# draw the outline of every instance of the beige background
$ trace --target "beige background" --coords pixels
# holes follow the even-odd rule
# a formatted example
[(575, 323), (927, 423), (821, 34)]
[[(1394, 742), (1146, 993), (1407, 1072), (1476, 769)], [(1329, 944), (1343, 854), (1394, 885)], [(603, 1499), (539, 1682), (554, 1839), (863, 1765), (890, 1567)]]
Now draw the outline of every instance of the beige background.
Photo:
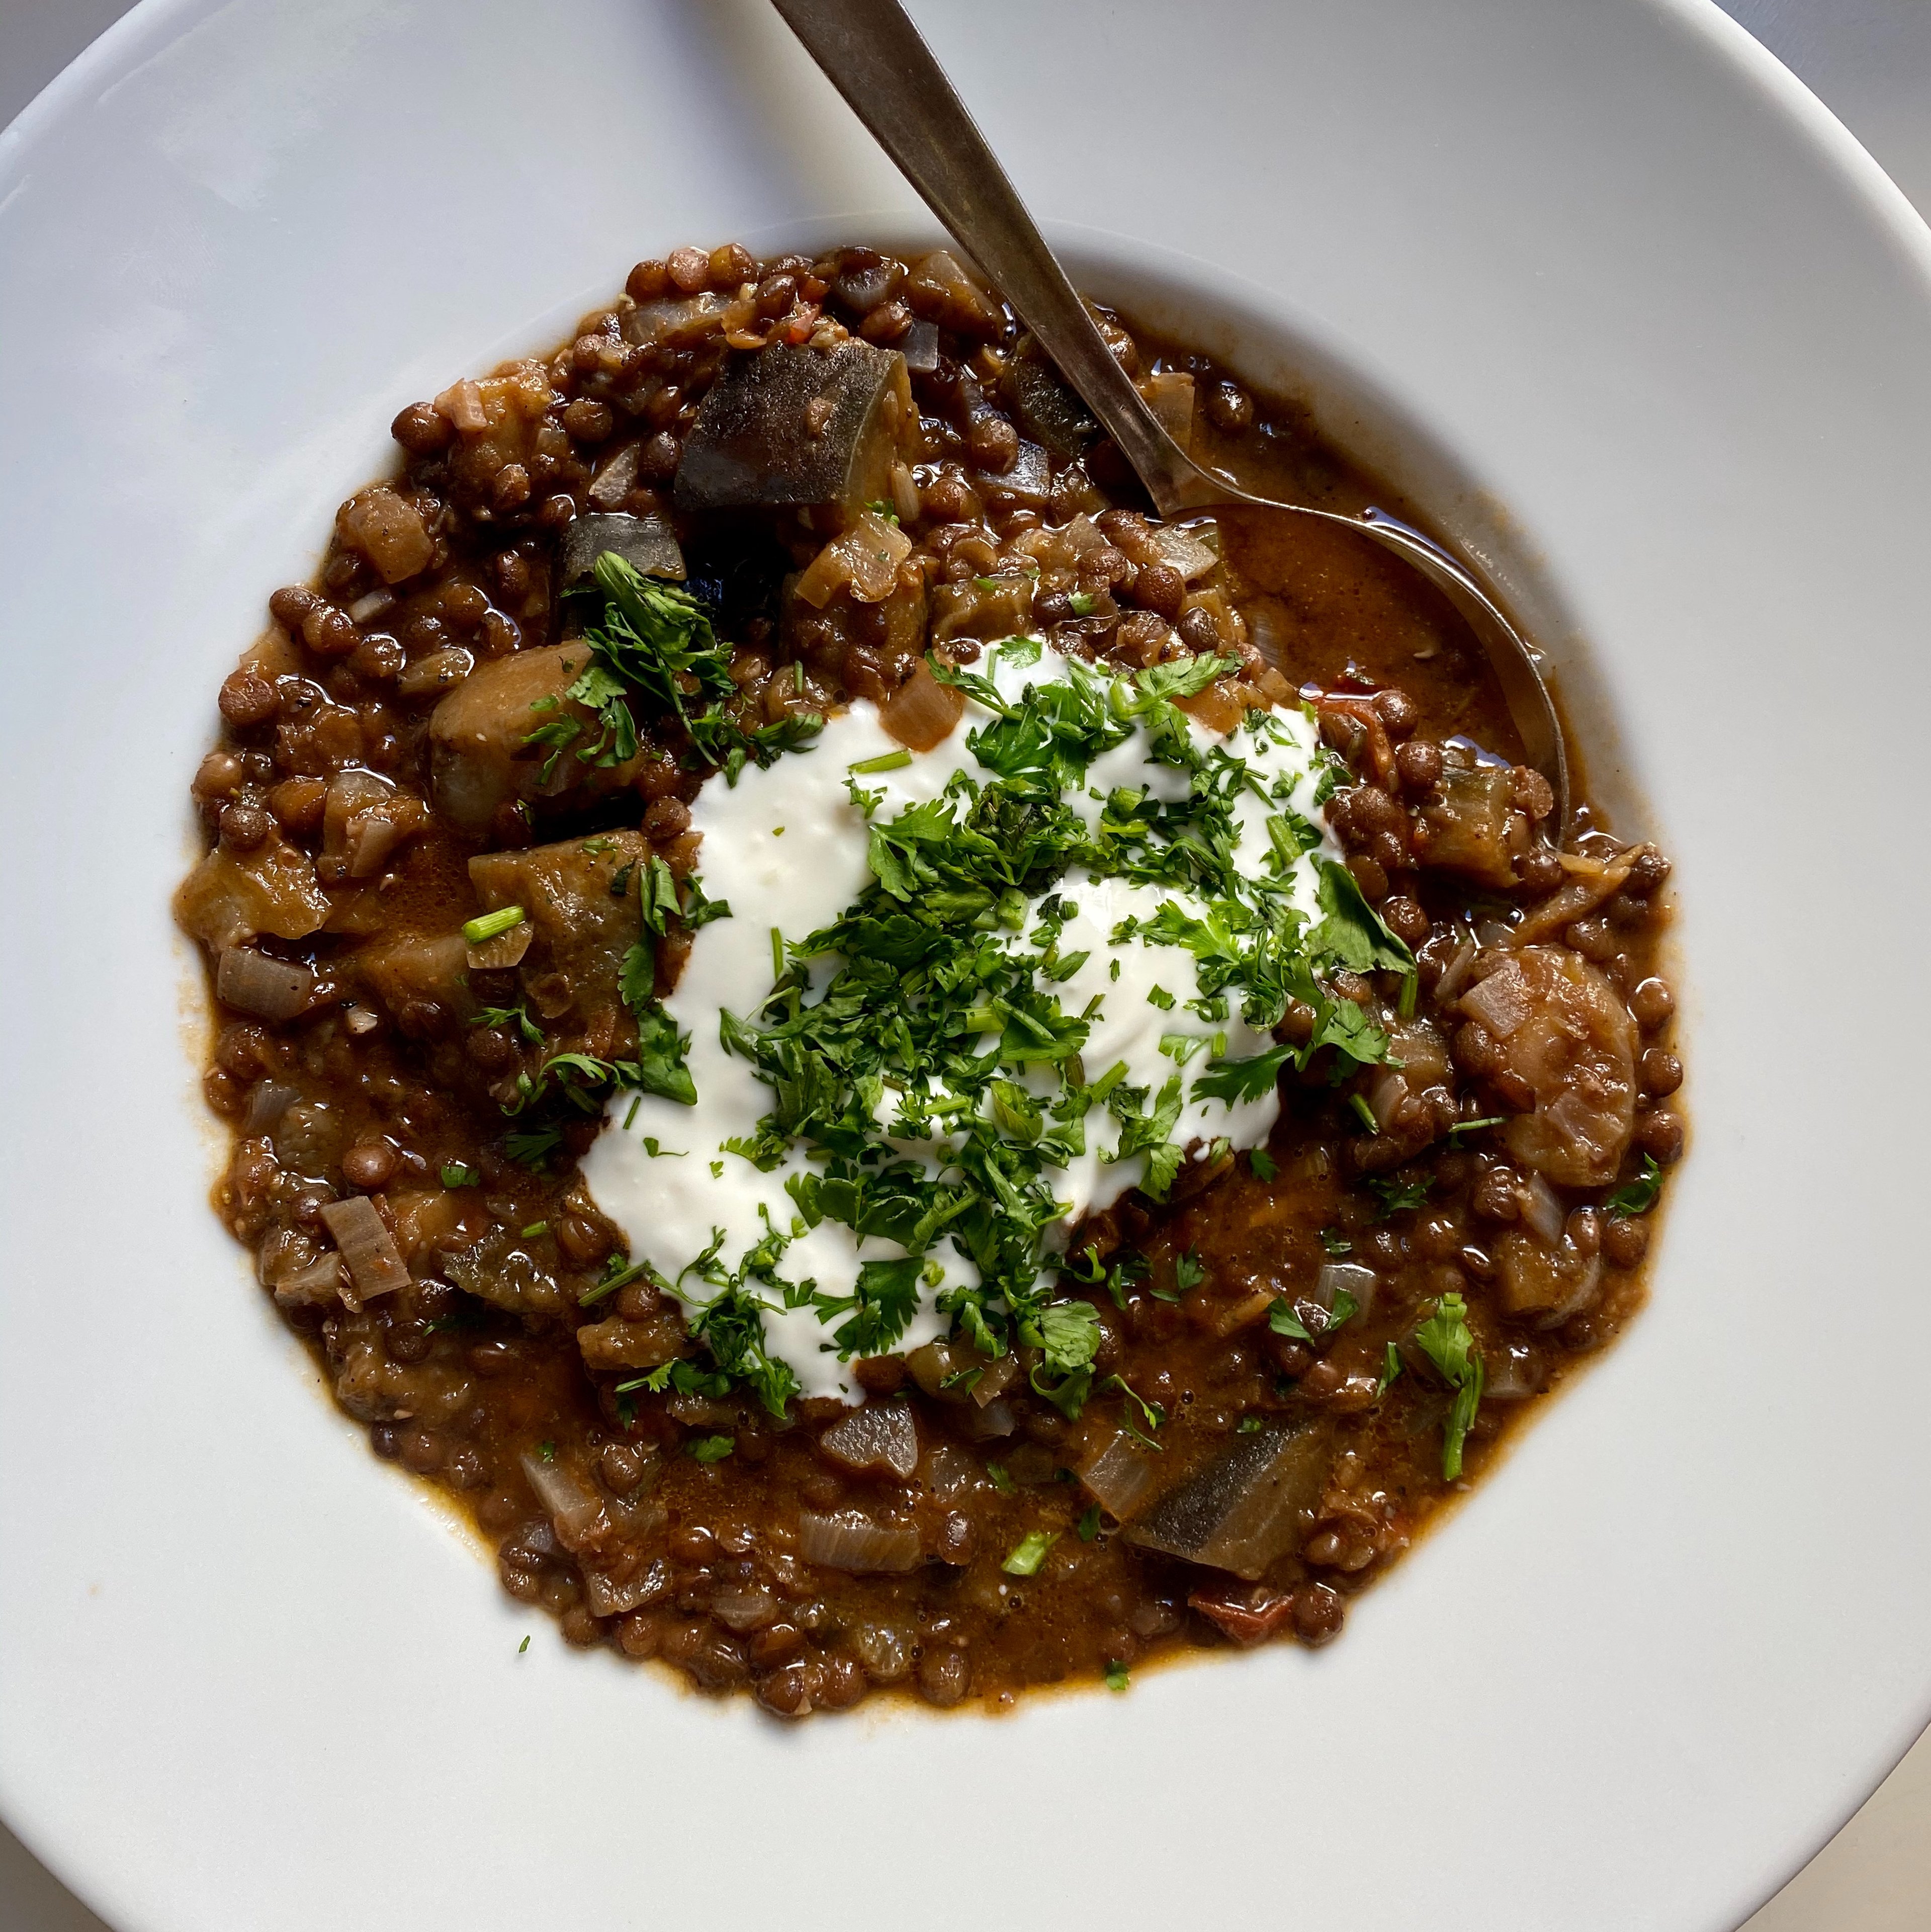
[[(1792, 68), (1849, 128), (1926, 215), (1931, 218), (1931, 0), (1721, 0), (1725, 9)], [(1931, 1925), (1931, 1732), (1927, 1732), (1861, 1810), (1741, 1932), (1923, 1932)], [(0, 0), (0, 127), (7, 123), (59, 70), (126, 10), (130, 0)], [(21, 1844), (0, 1825), (0, 1932), (112, 1932), (46, 1871)]]

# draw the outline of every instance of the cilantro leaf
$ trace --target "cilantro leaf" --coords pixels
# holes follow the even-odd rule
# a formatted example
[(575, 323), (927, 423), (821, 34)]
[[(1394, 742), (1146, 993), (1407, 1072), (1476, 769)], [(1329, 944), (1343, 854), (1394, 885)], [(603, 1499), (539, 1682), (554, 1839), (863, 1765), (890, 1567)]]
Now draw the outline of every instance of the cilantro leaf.
[(1206, 1070), (1194, 1080), (1192, 1091), (1195, 1099), (1218, 1098), (1231, 1106), (1259, 1100), (1274, 1088), (1282, 1068), (1297, 1057), (1297, 1049), (1291, 1042), (1284, 1042), (1253, 1056), (1211, 1059)]
[(1645, 1154), (1639, 1175), (1612, 1192), (1605, 1200), (1604, 1207), (1609, 1213), (1630, 1216), (1646, 1214), (1653, 1208), (1660, 1195), (1664, 1177), (1663, 1170), (1652, 1156)]
[(1415, 970), (1414, 956), (1369, 904), (1346, 866), (1325, 859), (1319, 862), (1318, 901), (1325, 915), (1309, 935), (1311, 950), (1359, 974), (1377, 969), (1408, 973)]
[(1364, 1184), (1380, 1203), (1376, 1220), (1386, 1220), (1399, 1213), (1418, 1209), (1425, 1203), (1435, 1184), (1432, 1175), (1423, 1175), (1404, 1182), (1390, 1176), (1375, 1175), (1366, 1178)]
[(1441, 1297), (1430, 1316), (1414, 1330), (1413, 1342), (1455, 1391), (1454, 1400), (1444, 1425), (1442, 1463), (1444, 1479), (1454, 1480), (1461, 1475), (1465, 1442), (1477, 1412), (1485, 1382), (1484, 1366), (1467, 1322), (1467, 1304), (1460, 1294), (1451, 1292)]

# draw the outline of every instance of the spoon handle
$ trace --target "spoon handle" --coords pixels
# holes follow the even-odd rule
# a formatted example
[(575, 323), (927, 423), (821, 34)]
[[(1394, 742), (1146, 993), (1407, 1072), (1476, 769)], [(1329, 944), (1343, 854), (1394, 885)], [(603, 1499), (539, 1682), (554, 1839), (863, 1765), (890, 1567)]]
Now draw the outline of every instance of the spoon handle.
[(946, 229), (1002, 292), (1045, 352), (1118, 446), (1163, 514), (1172, 513), (1200, 494), (1206, 480), (1172, 440), (1118, 363), (963, 103), (898, 0), (772, 0), (807, 50)]

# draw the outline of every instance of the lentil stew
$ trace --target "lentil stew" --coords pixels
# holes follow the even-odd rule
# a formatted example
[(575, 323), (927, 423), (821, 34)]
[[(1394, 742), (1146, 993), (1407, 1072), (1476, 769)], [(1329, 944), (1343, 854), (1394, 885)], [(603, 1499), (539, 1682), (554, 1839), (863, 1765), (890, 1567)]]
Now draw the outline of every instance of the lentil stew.
[[(584, 1646), (604, 1643), (795, 1718), (892, 1690), (945, 1707), (1072, 1679), (1105, 1682), (1179, 1652), (1333, 1638), (1348, 1605), (1640, 1305), (1653, 1209), (1685, 1142), (1662, 947), (1668, 861), (1579, 802), (1565, 850), (1538, 831), (1552, 812), (1472, 638), (1435, 592), (1374, 547), (1326, 528), (1152, 518), (1131, 474), (997, 296), (949, 250), (903, 262), (862, 247), (760, 262), (735, 244), (648, 262), (556, 352), (463, 380), (394, 418), (401, 469), (343, 504), (319, 580), (274, 592), (268, 628), (220, 687), (220, 734), (192, 784), (206, 846), (175, 908), (206, 955), (216, 1034), (204, 1090), (234, 1138), (214, 1205), (374, 1450), (454, 1498), (496, 1550), (502, 1584)], [(1290, 405), (1253, 395), (1206, 358), (1102, 315), (1114, 352), (1193, 454), (1262, 491), (1336, 508), (1397, 506)]]

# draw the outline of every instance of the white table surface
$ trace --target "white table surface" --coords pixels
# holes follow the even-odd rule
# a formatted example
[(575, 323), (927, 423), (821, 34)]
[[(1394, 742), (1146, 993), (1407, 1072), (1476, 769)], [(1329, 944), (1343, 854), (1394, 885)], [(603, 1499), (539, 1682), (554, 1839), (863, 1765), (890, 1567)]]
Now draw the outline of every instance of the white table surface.
[[(1839, 116), (1929, 219), (1931, 216), (1931, 0), (1722, 0), (1725, 9), (1789, 66)], [(1923, 1932), (1931, 1925), (1931, 1732), (1927, 1732), (1876, 1794), (1823, 1850), (1739, 1932)], [(0, 127), (3, 127), (67, 63), (126, 10), (131, 0), (0, 0)], [(114, 1932), (65, 1888), (0, 1824), (0, 1932)]]

